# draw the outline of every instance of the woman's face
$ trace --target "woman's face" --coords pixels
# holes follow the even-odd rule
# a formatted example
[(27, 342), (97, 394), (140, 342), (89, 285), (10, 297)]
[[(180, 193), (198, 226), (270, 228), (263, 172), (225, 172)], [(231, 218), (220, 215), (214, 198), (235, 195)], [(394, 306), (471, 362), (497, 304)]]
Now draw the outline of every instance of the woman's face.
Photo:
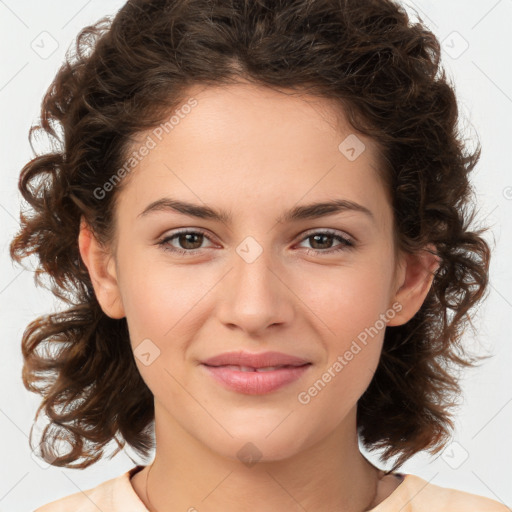
[[(385, 325), (398, 324), (403, 305), (394, 295), (406, 277), (399, 266), (396, 276), (392, 237), (392, 211), (383, 185), (377, 175), (377, 152), (370, 139), (354, 135), (349, 127), (336, 127), (331, 104), (318, 98), (289, 96), (264, 88), (240, 84), (227, 87), (190, 89), (191, 108), (183, 108), (170, 126), (143, 133), (135, 150), (141, 157), (119, 196), (116, 213), (117, 233), (114, 261), (108, 267), (116, 286), (109, 292), (97, 290), (104, 310), (112, 316), (126, 316), (137, 367), (155, 399), (157, 429), (195, 438), (214, 451), (234, 459), (243, 445), (250, 441), (266, 460), (283, 458), (311, 446), (353, 420), (357, 401), (370, 383), (380, 357)], [(209, 358), (231, 351), (255, 353), (278, 351), (310, 362), (294, 381), (267, 392), (235, 390), (217, 381), (202, 362)], [(198, 213), (205, 210), (226, 213), (226, 219), (181, 213), (165, 205), (172, 200), (192, 204)], [(314, 204), (343, 200), (360, 206), (356, 208), (303, 208)], [(196, 235), (172, 236), (183, 229)], [(287, 218), (294, 211), (301, 214)]]

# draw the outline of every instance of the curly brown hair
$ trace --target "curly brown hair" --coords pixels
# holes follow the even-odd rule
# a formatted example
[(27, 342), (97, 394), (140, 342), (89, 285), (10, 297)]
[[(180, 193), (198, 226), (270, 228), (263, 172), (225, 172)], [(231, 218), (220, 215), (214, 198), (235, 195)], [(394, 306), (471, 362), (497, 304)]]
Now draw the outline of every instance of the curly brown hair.
[[(387, 327), (380, 362), (371, 383), (358, 402), (357, 428), (364, 446), (371, 450), (383, 448), (382, 459), (399, 456), (392, 471), (422, 449), (436, 453), (445, 445), (453, 428), (452, 411), (461, 392), (455, 372), (457, 366), (473, 367), (482, 356), (469, 356), (461, 337), (470, 318), (468, 313), (483, 297), (488, 285), (490, 250), (479, 231), (469, 231), (476, 212), (470, 208), (473, 192), (467, 176), (480, 159), (480, 145), (472, 151), (466, 147), (458, 127), (459, 114), (454, 88), (440, 64), (440, 44), (420, 19), (413, 24), (403, 6), (390, 0), (130, 0), (111, 18), (107, 16), (81, 31), (43, 99), (40, 124), (31, 127), (29, 141), (40, 129), (57, 142), (57, 150), (36, 156), (20, 171), (19, 188), (31, 211), (20, 213), (21, 226), (9, 249), (17, 262), (34, 253), (38, 258), (35, 283), (42, 286), (41, 276), (48, 275), (51, 291), (70, 307), (31, 321), (22, 337), (24, 387), (44, 397), (35, 417), (43, 410), (50, 420), (41, 435), (41, 456), (55, 466), (86, 468), (102, 457), (106, 445), (113, 440), (119, 445), (111, 457), (127, 444), (146, 459), (154, 447), (154, 407), (152, 393), (140, 376), (130, 347), (126, 318), (112, 319), (102, 311), (77, 246), (82, 215), (103, 244), (113, 239), (115, 202), (127, 177), (106, 194), (97, 194), (126, 161), (138, 133), (161, 124), (185, 97), (192, 84), (216, 85), (234, 83), (241, 78), (263, 86), (305, 92), (335, 101), (354, 129), (373, 138), (379, 144), (386, 187), (392, 200), (396, 248), (414, 254), (432, 243), (441, 261), (426, 299), (417, 314), (404, 325)], [(60, 455), (54, 449), (58, 440), (68, 441), (72, 450)]]

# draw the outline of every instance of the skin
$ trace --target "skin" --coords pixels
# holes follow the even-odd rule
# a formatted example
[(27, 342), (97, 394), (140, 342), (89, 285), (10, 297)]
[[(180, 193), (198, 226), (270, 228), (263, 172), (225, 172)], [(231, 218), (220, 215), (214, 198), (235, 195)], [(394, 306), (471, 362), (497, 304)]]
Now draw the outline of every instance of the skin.
[[(148, 484), (151, 508), (144, 493), (149, 465), (130, 480), (136, 492), (149, 510), (253, 511), (303, 510), (356, 512), (375, 507), (400, 484), (394, 476), (386, 477), (359, 452), (356, 430), (356, 403), (370, 383), (381, 356), (384, 328), (306, 405), (297, 400), (298, 393), (309, 389), (358, 336), (398, 303), (401, 308), (386, 325), (403, 325), (418, 311), (430, 287), (438, 261), (429, 253), (395, 256), (392, 240), (393, 220), (389, 197), (377, 173), (379, 153), (371, 139), (358, 135), (367, 148), (352, 162), (337, 147), (353, 131), (328, 100), (304, 95), (292, 95), (245, 83), (221, 87), (194, 87), (188, 92), (199, 102), (138, 165), (121, 188), (116, 211), (116, 238), (109, 247), (101, 246), (83, 221), (78, 243), (103, 311), (114, 319), (126, 316), (133, 350), (147, 338), (161, 351), (148, 367), (135, 357), (140, 374), (154, 395), (156, 453)], [(223, 352), (242, 349), (252, 352), (274, 350), (296, 355), (313, 363), (306, 375), (293, 383), (267, 395), (247, 395), (224, 389), (202, 370), (199, 361)], [(360, 212), (347, 211), (312, 220), (277, 223), (275, 219), (294, 206), (336, 198), (352, 200), (371, 210), (374, 220)], [(165, 196), (229, 211), (234, 216), (231, 223), (193, 218), (168, 209), (138, 216), (152, 202)], [(176, 237), (166, 245), (190, 251), (197, 248), (194, 255), (180, 255), (164, 250), (157, 242), (180, 228), (201, 229), (207, 234), (188, 241)], [(248, 235), (255, 239), (263, 253), (250, 264), (235, 251)], [(341, 244), (334, 236), (316, 242), (311, 236), (327, 229), (354, 241), (355, 247), (327, 254)], [(249, 441), (262, 453), (256, 465), (245, 465), (236, 454)]]

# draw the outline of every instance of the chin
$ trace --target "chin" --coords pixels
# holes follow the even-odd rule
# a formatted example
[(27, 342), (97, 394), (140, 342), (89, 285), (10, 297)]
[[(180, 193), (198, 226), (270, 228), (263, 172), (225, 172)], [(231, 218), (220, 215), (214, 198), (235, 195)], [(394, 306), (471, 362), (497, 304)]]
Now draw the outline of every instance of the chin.
[(252, 432), (239, 433), (236, 435), (232, 432), (233, 438), (225, 436), (221, 439), (208, 438), (208, 445), (211, 450), (226, 458), (242, 463), (248, 467), (253, 467), (256, 463), (273, 462), (284, 460), (294, 456), (304, 447), (301, 441), (297, 436), (297, 432), (293, 433), (288, 430), (283, 429), (279, 436), (276, 431), (269, 434), (272, 430), (263, 432), (262, 430)]

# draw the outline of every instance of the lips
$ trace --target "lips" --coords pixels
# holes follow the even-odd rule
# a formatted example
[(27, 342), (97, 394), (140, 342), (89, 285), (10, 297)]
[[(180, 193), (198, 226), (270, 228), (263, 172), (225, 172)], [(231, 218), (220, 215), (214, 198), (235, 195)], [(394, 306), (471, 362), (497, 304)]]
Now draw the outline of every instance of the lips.
[(258, 368), (245, 366), (229, 365), (222, 365), (222, 367), (232, 370), (236, 371), (247, 372), (261, 372), (272, 371), (277, 370), (283, 368), (293, 368), (296, 366), (290, 365), (284, 365), (264, 367)]
[[(307, 372), (312, 365), (307, 363), (299, 366), (283, 366), (276, 369), (260, 369), (241, 371), (233, 368), (233, 365), (217, 366), (201, 365), (205, 372), (224, 387), (232, 391), (252, 395), (260, 395), (273, 392), (290, 384), (299, 379)], [(234, 366), (234, 368), (239, 368), (238, 366)]]
[(296, 367), (311, 363), (300, 357), (278, 352), (273, 352), (253, 353), (241, 351), (220, 354), (202, 361), (204, 365), (217, 367), (222, 366), (232, 366), (237, 367), (238, 371), (253, 371), (267, 368), (271, 368), (275, 369), (285, 367)]
[(224, 387), (232, 391), (252, 395), (260, 395), (273, 392), (288, 385), (302, 377), (313, 363), (299, 357), (277, 352), (268, 352), (252, 354), (247, 352), (240, 351), (221, 354), (205, 360), (201, 365), (209, 375)]

